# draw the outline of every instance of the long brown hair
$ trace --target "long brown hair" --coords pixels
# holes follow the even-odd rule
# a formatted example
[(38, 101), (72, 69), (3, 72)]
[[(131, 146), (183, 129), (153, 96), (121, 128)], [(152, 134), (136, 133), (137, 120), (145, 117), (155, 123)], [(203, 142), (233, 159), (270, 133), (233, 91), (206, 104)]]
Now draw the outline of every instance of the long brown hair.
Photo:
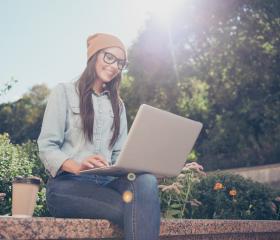
[[(87, 65), (80, 78), (76, 82), (76, 89), (78, 89), (79, 98), (80, 114), (83, 130), (84, 135), (86, 139), (93, 143), (93, 138), (94, 116), (94, 109), (92, 101), (93, 84), (97, 76), (95, 69), (98, 54), (101, 52), (99, 51), (88, 60)], [(111, 130), (115, 129), (114, 130), (113, 135), (110, 141), (109, 147), (112, 148), (118, 137), (120, 129), (120, 111), (123, 109), (120, 109), (122, 101), (119, 95), (119, 89), (121, 78), (121, 72), (116, 77), (106, 84), (106, 88), (109, 92), (108, 96), (111, 103), (114, 116), (113, 125), (112, 123)]]

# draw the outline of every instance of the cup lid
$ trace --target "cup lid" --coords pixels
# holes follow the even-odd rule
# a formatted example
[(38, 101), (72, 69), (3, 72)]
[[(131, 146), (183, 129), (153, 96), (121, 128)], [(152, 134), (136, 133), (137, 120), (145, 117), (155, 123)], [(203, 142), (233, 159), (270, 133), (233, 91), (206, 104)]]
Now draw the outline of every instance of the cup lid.
[(41, 181), (41, 179), (37, 177), (33, 176), (28, 177), (16, 176), (14, 180), (13, 179), (13, 183), (20, 183), (35, 184), (40, 185)]

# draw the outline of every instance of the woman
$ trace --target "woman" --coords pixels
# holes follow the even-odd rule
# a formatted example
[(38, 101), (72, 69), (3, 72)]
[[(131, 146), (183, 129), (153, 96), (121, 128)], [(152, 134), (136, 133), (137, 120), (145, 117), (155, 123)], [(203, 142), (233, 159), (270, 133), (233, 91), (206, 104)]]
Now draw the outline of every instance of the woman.
[(38, 142), (40, 158), (50, 176), (47, 185), (47, 205), (50, 212), (54, 217), (79, 218), (94, 218), (107, 219), (117, 224), (124, 229), (125, 239), (137, 239), (142, 240), (159, 239), (160, 211), (157, 182), (156, 178), (150, 174), (139, 174), (134, 181), (129, 181), (127, 177), (100, 176), (91, 174), (78, 174), (83, 170), (107, 166), (115, 162), (119, 154), (127, 134), (127, 123), (125, 107), (119, 96), (119, 87), (121, 79), (121, 73), (126, 64), (127, 55), (124, 44), (114, 35), (99, 33), (89, 37), (87, 41), (87, 66), (78, 81), (74, 83), (61, 83), (56, 86), (49, 97)]

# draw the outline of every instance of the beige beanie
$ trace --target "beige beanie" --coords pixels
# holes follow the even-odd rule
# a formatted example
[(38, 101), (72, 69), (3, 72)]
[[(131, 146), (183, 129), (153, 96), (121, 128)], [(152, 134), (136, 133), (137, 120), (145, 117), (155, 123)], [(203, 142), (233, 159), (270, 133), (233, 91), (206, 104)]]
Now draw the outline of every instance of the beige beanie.
[(87, 60), (88, 60), (98, 51), (105, 48), (114, 47), (118, 47), (120, 48), (124, 51), (126, 59), (127, 57), (126, 49), (125, 47), (121, 40), (115, 36), (109, 34), (103, 33), (96, 33), (96, 34), (89, 36), (87, 40)]

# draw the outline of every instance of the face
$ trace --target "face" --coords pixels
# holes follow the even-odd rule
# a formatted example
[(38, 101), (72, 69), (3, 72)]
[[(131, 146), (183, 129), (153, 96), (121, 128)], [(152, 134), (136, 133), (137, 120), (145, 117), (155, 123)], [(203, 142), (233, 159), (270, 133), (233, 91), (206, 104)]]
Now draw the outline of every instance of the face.
[(122, 65), (125, 61), (125, 54), (122, 49), (121, 49), (117, 47), (110, 47), (112, 48), (107, 48), (101, 51), (97, 57), (96, 66), (96, 72), (98, 79), (102, 81), (103, 83), (107, 83), (109, 82), (121, 72), (121, 69), (120, 69)]

